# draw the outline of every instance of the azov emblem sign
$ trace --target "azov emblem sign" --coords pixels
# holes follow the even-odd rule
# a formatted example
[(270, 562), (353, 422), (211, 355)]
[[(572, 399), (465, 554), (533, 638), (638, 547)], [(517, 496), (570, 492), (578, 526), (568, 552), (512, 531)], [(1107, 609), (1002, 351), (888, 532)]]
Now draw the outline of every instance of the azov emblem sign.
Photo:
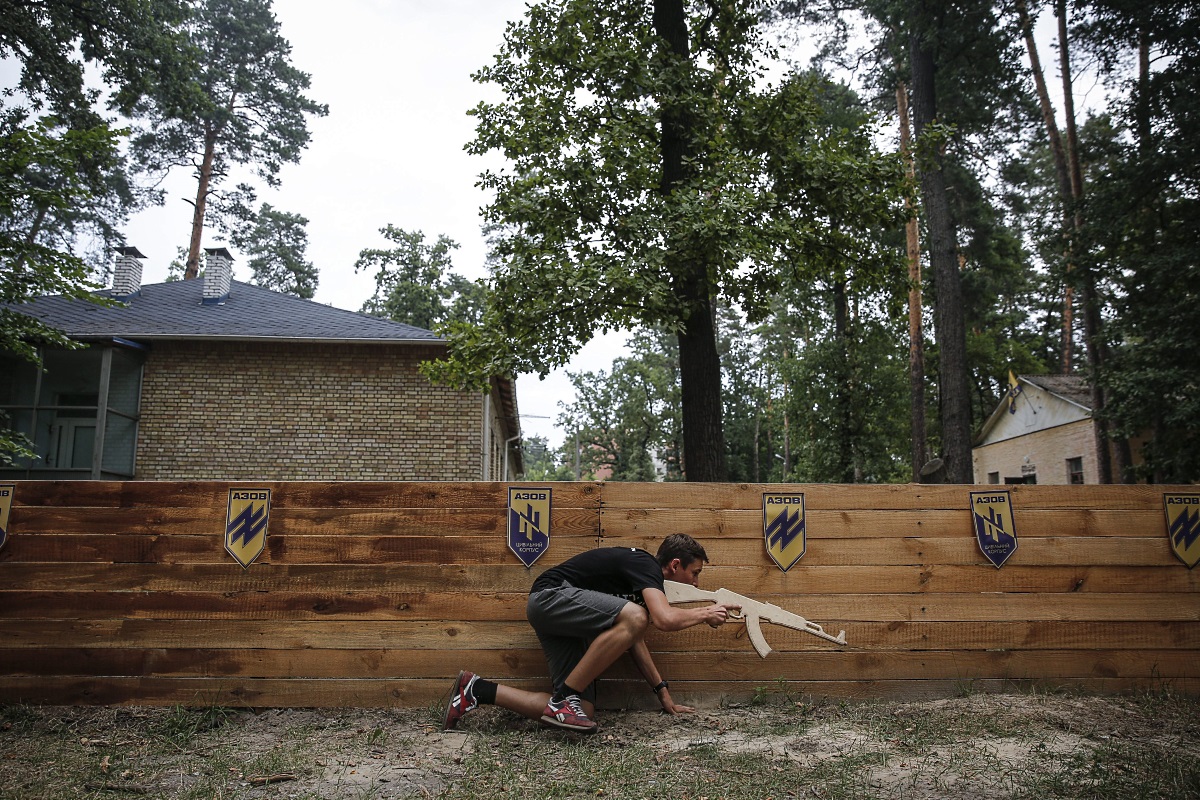
[(509, 492), (508, 519), (508, 546), (528, 569), (548, 549), (550, 533), (551, 488), (522, 488), (510, 487)]
[(267, 534), (271, 489), (250, 488), (230, 489), (224, 542), (226, 551), (245, 569), (264, 551)]
[(1200, 494), (1164, 494), (1164, 501), (1168, 536), (1173, 551), (1190, 569), (1200, 562)]
[(1004, 491), (970, 492), (970, 501), (972, 516), (977, 542), (982, 553), (996, 568), (1000, 568), (1017, 549), (1017, 538), (1009, 491)]
[(0, 549), (4, 546), (7, 541), (9, 521), (15, 485), (4, 485), (0, 487)]
[(774, 562), (785, 572), (804, 555), (806, 547), (804, 497), (803, 493), (789, 494), (763, 493), (763, 534), (767, 552)]

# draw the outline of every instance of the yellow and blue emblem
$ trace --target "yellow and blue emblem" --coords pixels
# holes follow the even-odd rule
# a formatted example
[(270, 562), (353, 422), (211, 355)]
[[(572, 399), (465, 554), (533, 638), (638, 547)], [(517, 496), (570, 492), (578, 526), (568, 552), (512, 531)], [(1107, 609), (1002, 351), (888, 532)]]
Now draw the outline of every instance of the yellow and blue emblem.
[(0, 485), (0, 548), (3, 548), (7, 541), (10, 514), (11, 510), (15, 485)]
[(509, 494), (507, 534), (509, 547), (528, 569), (548, 549), (550, 536), (551, 488), (509, 487)]
[(772, 493), (763, 493), (763, 533), (767, 552), (774, 562), (786, 573), (804, 554), (806, 549), (806, 526), (803, 493), (788, 494)]
[(996, 568), (1000, 568), (1017, 549), (1017, 536), (1009, 491), (970, 492), (970, 503), (977, 542), (982, 553)]
[(1200, 494), (1164, 494), (1164, 505), (1166, 517), (1167, 533), (1173, 551), (1190, 570), (1200, 562)]
[(243, 568), (247, 568), (265, 550), (270, 504), (271, 490), (256, 488), (230, 488), (225, 534), (225, 548)]

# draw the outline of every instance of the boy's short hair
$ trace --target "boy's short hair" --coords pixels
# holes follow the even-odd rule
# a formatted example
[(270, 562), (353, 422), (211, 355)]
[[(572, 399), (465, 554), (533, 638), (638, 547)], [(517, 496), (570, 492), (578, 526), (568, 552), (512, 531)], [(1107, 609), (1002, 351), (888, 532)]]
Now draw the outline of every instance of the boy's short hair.
[(677, 557), (685, 567), (698, 560), (708, 563), (708, 558), (704, 548), (697, 541), (687, 534), (676, 533), (668, 536), (663, 540), (658, 549), (656, 558), (660, 566), (664, 567)]

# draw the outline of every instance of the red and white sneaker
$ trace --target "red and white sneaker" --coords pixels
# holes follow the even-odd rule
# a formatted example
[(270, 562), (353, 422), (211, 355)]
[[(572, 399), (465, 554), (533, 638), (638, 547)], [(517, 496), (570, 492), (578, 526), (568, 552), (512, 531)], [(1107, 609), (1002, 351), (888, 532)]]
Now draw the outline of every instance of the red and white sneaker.
[(541, 722), (554, 726), (583, 733), (594, 733), (597, 729), (596, 723), (588, 718), (582, 707), (580, 699), (577, 695), (569, 695), (559, 702), (552, 699), (548, 702), (541, 718)]
[(468, 671), (460, 671), (453, 687), (451, 696), (445, 712), (443, 730), (449, 731), (455, 729), (462, 716), (478, 706), (478, 702), (471, 691), (478, 676)]

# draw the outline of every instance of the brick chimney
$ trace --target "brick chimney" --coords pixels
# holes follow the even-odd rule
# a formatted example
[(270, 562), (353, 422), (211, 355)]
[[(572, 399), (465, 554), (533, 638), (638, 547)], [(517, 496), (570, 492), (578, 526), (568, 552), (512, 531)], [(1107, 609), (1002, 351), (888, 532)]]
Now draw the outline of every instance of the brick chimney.
[(139, 294), (143, 268), (141, 261), (145, 257), (136, 247), (127, 246), (116, 249), (117, 256), (114, 265), (112, 293), (115, 298), (129, 298)]
[(230, 294), (232, 271), (232, 256), (226, 248), (206, 248), (206, 266), (203, 281), (202, 304), (208, 305), (225, 303)]

